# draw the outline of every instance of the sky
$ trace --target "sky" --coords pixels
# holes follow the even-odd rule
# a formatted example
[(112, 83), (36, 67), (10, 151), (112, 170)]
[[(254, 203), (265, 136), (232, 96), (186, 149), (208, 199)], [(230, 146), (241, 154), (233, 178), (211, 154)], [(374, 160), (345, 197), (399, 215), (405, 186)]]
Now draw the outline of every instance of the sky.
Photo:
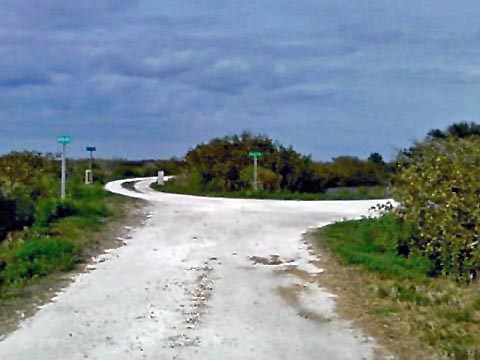
[(181, 156), (196, 144), (213, 138), (246, 130), (265, 134), (318, 160), (326, 160), (339, 155), (367, 156), (372, 152), (379, 152), (388, 158), (433, 128), (442, 128), (455, 121), (480, 121), (480, 5), (478, 1), (452, 0), (190, 0), (0, 0), (0, 153), (16, 150), (60, 151), (55, 137), (61, 134), (71, 135), (73, 141), (68, 150), (72, 157), (86, 156), (85, 145), (96, 145), (99, 156), (137, 159)]

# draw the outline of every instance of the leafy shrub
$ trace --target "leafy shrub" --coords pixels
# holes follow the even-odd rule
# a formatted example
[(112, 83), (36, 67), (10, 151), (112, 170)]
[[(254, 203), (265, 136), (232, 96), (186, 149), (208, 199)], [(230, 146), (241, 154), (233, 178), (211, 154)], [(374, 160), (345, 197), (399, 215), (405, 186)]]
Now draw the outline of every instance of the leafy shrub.
[(454, 275), (459, 279), (469, 279), (475, 276), (480, 267), (480, 249), (479, 245), (480, 227), (480, 140), (476, 138), (446, 138), (418, 144), (415, 151), (401, 157), (399, 163), (400, 170), (394, 185), (394, 194), (402, 205), (401, 212), (403, 219), (416, 225), (418, 230), (416, 236), (403, 245), (423, 252), (433, 264), (435, 272)]

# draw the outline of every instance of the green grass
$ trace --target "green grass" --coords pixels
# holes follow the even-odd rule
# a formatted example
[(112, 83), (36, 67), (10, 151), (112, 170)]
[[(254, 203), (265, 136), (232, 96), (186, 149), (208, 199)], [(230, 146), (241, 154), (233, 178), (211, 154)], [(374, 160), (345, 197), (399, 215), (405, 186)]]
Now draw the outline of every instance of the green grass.
[(480, 338), (472, 335), (480, 333), (480, 295), (478, 282), (467, 286), (447, 277), (431, 277), (431, 266), (428, 260), (419, 254), (412, 254), (407, 258), (397, 255), (397, 242), (401, 243), (414, 234), (412, 228), (399, 222), (393, 214), (388, 214), (376, 219), (365, 219), (335, 223), (320, 230), (317, 235), (317, 241), (320, 246), (336, 256), (340, 266), (346, 267), (359, 285), (371, 290), (361, 292), (357, 289), (350, 290), (356, 301), (361, 297), (363, 311), (376, 317), (369, 323), (374, 323), (380, 318), (383, 323), (378, 333), (383, 334), (383, 327), (395, 323), (401, 328), (410, 328), (410, 334), (397, 333), (399, 343), (403, 341), (402, 336), (418, 338), (418, 346), (430, 345), (438, 355), (456, 359), (480, 359)]
[(412, 230), (408, 226), (400, 224), (392, 214), (388, 214), (379, 219), (368, 218), (356, 221), (339, 222), (322, 230), (322, 234), (326, 245), (346, 263), (360, 265), (366, 270), (392, 277), (401, 278), (414, 278), (418, 279), (427, 277), (431, 270), (431, 265), (429, 261), (419, 254), (412, 254), (407, 258), (397, 255), (397, 241), (407, 238), (412, 235)]
[(18, 285), (36, 277), (48, 275), (54, 272), (71, 270), (79, 260), (80, 250), (73, 242), (64, 239), (48, 238), (37, 238), (23, 241), (19, 243), (12, 249), (4, 270), (1, 275), (3, 285)]
[(162, 186), (153, 183), (152, 188), (155, 190), (171, 193), (210, 197), (232, 198), (253, 199), (289, 200), (315, 201), (322, 200), (354, 200), (377, 199), (383, 199), (389, 197), (385, 188), (380, 186), (374, 187), (363, 187), (356, 189), (347, 189), (335, 192), (319, 193), (297, 193), (278, 191), (261, 191), (245, 190), (230, 192), (216, 191), (212, 191), (204, 189), (195, 189), (186, 187), (171, 181)]
[(0, 247), (0, 295), (5, 295), (12, 289), (27, 285), (36, 278), (46, 276), (54, 273), (72, 270), (78, 262), (82, 261), (82, 256), (91, 244), (91, 239), (93, 232), (100, 230), (108, 218), (119, 216), (118, 205), (118, 199), (107, 192), (98, 184), (87, 186), (77, 182), (70, 182), (68, 198), (63, 201), (56, 199), (42, 199), (38, 204), (36, 212), (34, 225), (20, 234), (20, 238), (13, 242), (3, 243)]

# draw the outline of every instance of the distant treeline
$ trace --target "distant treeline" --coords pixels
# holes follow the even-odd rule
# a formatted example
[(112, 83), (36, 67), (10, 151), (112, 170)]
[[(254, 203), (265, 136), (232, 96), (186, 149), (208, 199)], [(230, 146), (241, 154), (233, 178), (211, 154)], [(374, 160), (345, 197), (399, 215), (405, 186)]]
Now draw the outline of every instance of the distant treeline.
[(352, 156), (343, 156), (335, 158), (328, 162), (315, 162), (308, 156), (300, 154), (291, 147), (287, 147), (264, 135), (254, 135), (250, 133), (217, 138), (197, 146), (186, 154), (183, 170), (175, 181), (180, 186), (197, 190), (231, 192), (251, 189), (254, 170), (252, 160), (249, 156), (249, 151), (259, 151), (263, 154), (259, 160), (258, 177), (260, 190), (273, 192), (278, 191), (300, 193), (323, 193), (327, 188), (387, 185), (392, 167), (384, 162), (380, 154), (374, 152), (366, 161)]

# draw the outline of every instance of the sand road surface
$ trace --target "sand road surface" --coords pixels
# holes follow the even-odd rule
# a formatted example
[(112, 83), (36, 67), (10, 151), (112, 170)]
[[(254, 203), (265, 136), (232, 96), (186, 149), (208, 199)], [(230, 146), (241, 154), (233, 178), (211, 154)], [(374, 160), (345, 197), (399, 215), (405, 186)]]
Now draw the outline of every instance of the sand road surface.
[(310, 227), (318, 227), (343, 218), (355, 218), (367, 214), (372, 206), (383, 201), (358, 201), (312, 202), (215, 199), (159, 193), (148, 188), (153, 179), (138, 179), (134, 191), (122, 187), (122, 180), (107, 185), (108, 190), (122, 195), (145, 199), (146, 216), (142, 225), (131, 230), (124, 246), (100, 256), (91, 271), (80, 275), (50, 303), (40, 309), (35, 316), (22, 322), (19, 329), (0, 341), (0, 359), (19, 360), (57, 360), (96, 359), (102, 360), (169, 359), (250, 359), (254, 360), (351, 359), (375, 359), (376, 347), (373, 339), (366, 338), (347, 321), (340, 318), (335, 311), (335, 296), (319, 286), (315, 279), (322, 276), (321, 263), (301, 235)]

